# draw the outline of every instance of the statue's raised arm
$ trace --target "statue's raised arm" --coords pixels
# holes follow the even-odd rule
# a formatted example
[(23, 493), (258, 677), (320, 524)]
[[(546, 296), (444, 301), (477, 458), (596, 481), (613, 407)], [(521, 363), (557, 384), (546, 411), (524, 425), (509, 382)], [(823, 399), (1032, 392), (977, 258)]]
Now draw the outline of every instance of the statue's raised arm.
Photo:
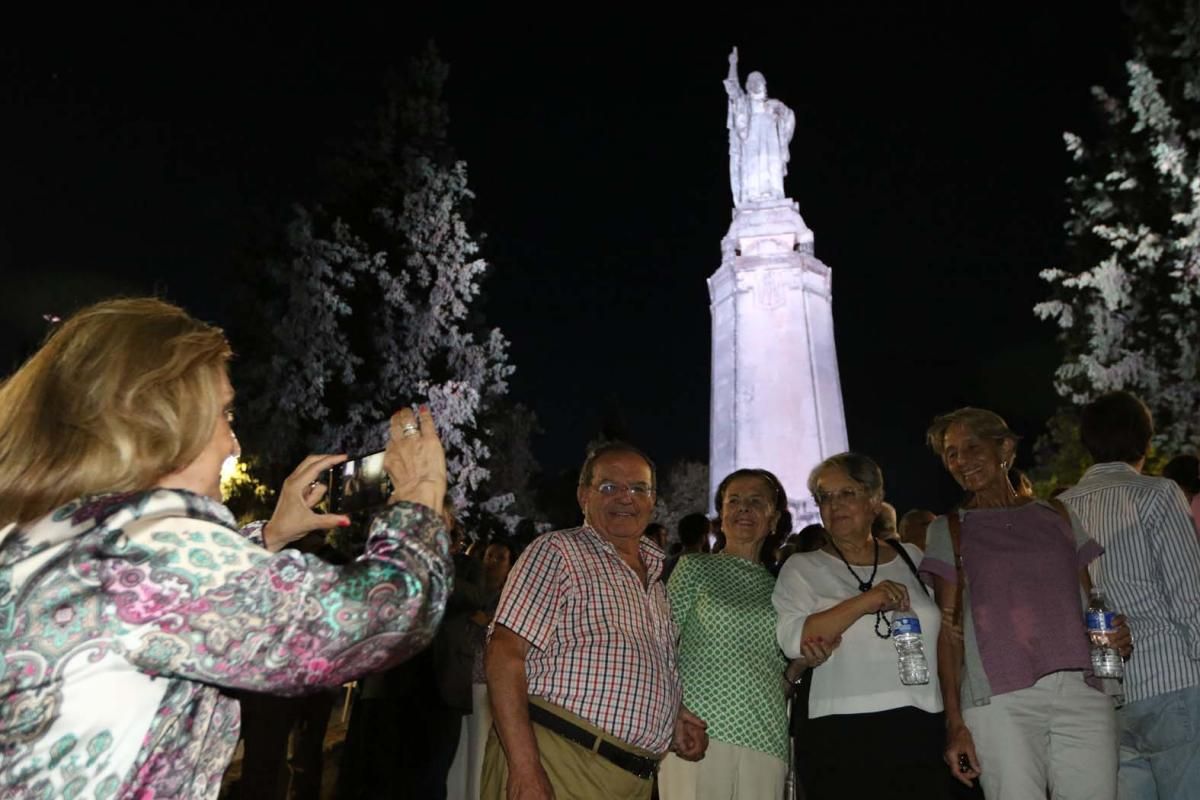
[(734, 205), (738, 207), (741, 203), (742, 188), (741, 179), (742, 168), (741, 143), (745, 136), (748, 120), (747, 98), (741, 88), (738, 72), (738, 51), (735, 45), (728, 58), (729, 68), (727, 76), (723, 83), (728, 97), (727, 112), (727, 128), (729, 133), (730, 181)]
[(735, 207), (785, 199), (783, 182), (789, 159), (789, 147), (795, 128), (795, 114), (783, 102), (768, 97), (766, 82), (762, 73), (755, 71), (748, 74), (744, 92), (739, 84), (737, 48), (729, 56), (730, 71), (724, 83), (729, 100), (728, 105), (727, 126), (729, 130), (730, 180)]
[(731, 102), (735, 101), (743, 95), (740, 85), (740, 79), (738, 73), (738, 53), (736, 45), (728, 56), (729, 70), (727, 76), (724, 82), (726, 92)]

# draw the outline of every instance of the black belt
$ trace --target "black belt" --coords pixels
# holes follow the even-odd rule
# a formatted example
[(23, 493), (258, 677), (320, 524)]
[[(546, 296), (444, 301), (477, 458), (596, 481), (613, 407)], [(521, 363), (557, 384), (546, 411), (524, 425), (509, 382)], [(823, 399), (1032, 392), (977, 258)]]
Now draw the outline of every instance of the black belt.
[(536, 723), (559, 735), (596, 753), (621, 768), (643, 779), (650, 779), (655, 773), (659, 763), (657, 759), (638, 755), (623, 749), (540, 706), (529, 703), (529, 714), (531, 721)]

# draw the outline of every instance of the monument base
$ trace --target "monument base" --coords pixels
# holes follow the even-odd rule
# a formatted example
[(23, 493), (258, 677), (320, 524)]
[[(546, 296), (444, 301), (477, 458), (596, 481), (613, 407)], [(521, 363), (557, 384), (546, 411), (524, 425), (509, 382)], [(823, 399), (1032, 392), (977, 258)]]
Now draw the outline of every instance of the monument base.
[(809, 471), (825, 457), (848, 449), (833, 330), (831, 270), (814, 255), (814, 237), (792, 200), (740, 205), (722, 244), (723, 263), (708, 281), (713, 322), (710, 470), (712, 496), (720, 480), (737, 468), (766, 468), (778, 476), (787, 491), (795, 528), (820, 520), (806, 486)]

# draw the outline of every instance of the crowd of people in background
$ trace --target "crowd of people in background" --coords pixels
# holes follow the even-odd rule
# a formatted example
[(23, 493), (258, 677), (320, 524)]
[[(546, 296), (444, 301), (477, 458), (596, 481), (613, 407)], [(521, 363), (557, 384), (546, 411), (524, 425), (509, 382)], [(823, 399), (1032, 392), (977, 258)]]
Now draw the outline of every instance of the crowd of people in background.
[[(284, 483), (271, 518), (240, 528), (220, 501), (219, 466), (240, 450), (229, 420), (228, 346), (220, 331), (159, 300), (103, 302), (70, 318), (0, 391), (0, 796), (216, 797), (240, 735), (246, 746), (236, 797), (320, 797), (325, 726), (346, 684), (356, 688), (335, 791), (342, 798), (809, 798), (1200, 798), (1200, 462), (1193, 454), (1171, 458), (1159, 478), (1146, 474), (1154, 423), (1141, 400), (1123, 391), (1100, 396), (1081, 410), (1081, 438), (1094, 463), (1077, 483), (1042, 499), (1015, 465), (1019, 436), (994, 411), (963, 407), (935, 418), (925, 441), (963, 493), (952, 508), (898, 510), (886, 501), (885, 476), (869, 455), (834, 454), (813, 468), (807, 486), (821, 519), (796, 531), (787, 491), (768, 465), (749, 465), (721, 478), (712, 519), (698, 508), (671, 530), (653, 520), (658, 476), (653, 459), (631, 443), (609, 441), (588, 452), (577, 481), (580, 526), (540, 533), (532, 526), (467, 530), (448, 503), (444, 454), (429, 409), (403, 409), (391, 419), (385, 462), (394, 493), (365, 519), (370, 535), (357, 559), (340, 558), (311, 533), (351, 521), (318, 510), (325, 488), (317, 478), (345, 456), (309, 456)], [(927, 672), (899, 670), (893, 628), (899, 614), (919, 618)], [(1089, 638), (1084, 612), (1095, 588), (1118, 613), (1098, 638)], [(1097, 679), (1091, 647), (1110, 646), (1125, 662), (1123, 679)]]

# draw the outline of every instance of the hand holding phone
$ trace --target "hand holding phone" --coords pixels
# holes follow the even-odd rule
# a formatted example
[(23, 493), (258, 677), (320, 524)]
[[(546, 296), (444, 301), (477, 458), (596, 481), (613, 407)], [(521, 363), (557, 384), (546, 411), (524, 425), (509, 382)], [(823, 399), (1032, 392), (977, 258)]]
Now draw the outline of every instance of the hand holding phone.
[(320, 514), (312, 510), (326, 494), (326, 486), (318, 481), (323, 474), (347, 458), (343, 455), (309, 455), (300, 464), (284, 482), (279, 493), (276, 507), (264, 530), (264, 543), (268, 550), (275, 551), (313, 531), (348, 525), (350, 519), (338, 514)]
[(402, 409), (392, 416), (388, 443), (384, 459), (384, 467), (391, 479), (393, 489), (388, 502), (409, 501), (426, 505), (438, 513), (442, 512), (446, 488), (446, 467), (444, 451), (428, 407), (422, 405), (418, 414), (407, 408)]
[(339, 514), (349, 514), (372, 510), (386, 505), (392, 493), (391, 479), (384, 468), (385, 450), (348, 460), (332, 469), (329, 475), (329, 505), (331, 512)]

